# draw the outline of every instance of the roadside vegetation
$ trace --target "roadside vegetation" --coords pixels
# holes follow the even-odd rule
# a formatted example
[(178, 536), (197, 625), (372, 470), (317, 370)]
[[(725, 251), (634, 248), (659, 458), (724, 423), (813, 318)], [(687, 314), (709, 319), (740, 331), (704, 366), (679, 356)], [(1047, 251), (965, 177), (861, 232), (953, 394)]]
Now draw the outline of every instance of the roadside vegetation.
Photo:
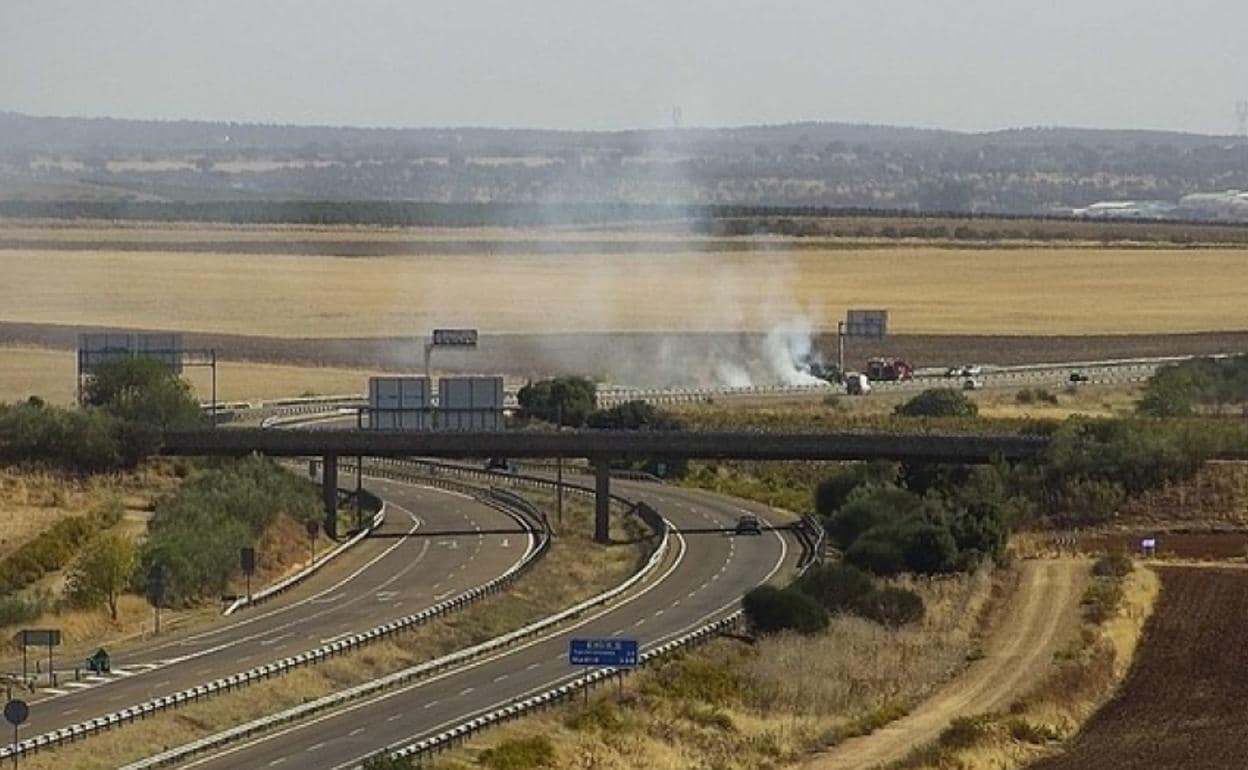
[(1159, 591), (1159, 580), (1152, 570), (1134, 565), (1130, 557), (1119, 553), (1099, 558), (1092, 567), (1092, 579), (1082, 600), (1082, 628), (1079, 638), (1055, 657), (1041, 684), (1015, 701), (1005, 713), (966, 715), (954, 719), (934, 743), (916, 750), (897, 770), (1013, 770), (1052, 753), (1060, 743), (1073, 736), (1083, 723), (1112, 696), (1126, 675)]
[(1221, 359), (1200, 358), (1161, 367), (1149, 380), (1137, 405), (1137, 411), (1141, 416), (1162, 418), (1173, 417), (1188, 417), (1202, 413), (1222, 415), (1232, 410), (1242, 411), (1248, 407), (1248, 354)]
[[(637, 532), (618, 517), (612, 517), (612, 541), (622, 545), (604, 546), (592, 542), (593, 505), (584, 500), (572, 496), (564, 499), (566, 528), (545, 557), (508, 588), (439, 621), (340, 656), (318, 666), (301, 669), (213, 699), (127, 725), (79, 743), (36, 754), (22, 764), (31, 770), (57, 770), (68, 767), (90, 770), (113, 768), (256, 718), (265, 716), (507, 633), (615, 586), (635, 570), (650, 543), (636, 540)], [(524, 491), (524, 495), (553, 517), (554, 497), (548, 493)], [(401, 770), (412, 765), (377, 757), (369, 767)], [(503, 752), (497, 761), (502, 762), (511, 753)]]
[[(499, 727), (470, 739), (465, 747), (424, 763), (433, 770), (465, 770), (469, 768), (526, 767), (682, 770), (693, 766), (748, 770), (799, 761), (810, 750), (868, 732), (904, 714), (974, 657), (984, 613), (1008, 594), (1006, 583), (987, 570), (932, 580), (897, 578), (893, 584), (919, 595), (927, 610), (921, 619), (895, 629), (846, 611), (830, 615), (826, 628), (809, 636), (785, 631), (757, 638), (723, 637), (655, 663), (625, 680), (622, 698), (613, 683), (592, 694), (587, 706), (579, 700)], [(500, 758), (521, 756), (517, 748), (539, 740), (550, 744), (543, 765), (499, 765)]]
[[(147, 618), (142, 597), (147, 570), (158, 561), (167, 577), (164, 605), (184, 609), (215, 602), (237, 573), (240, 547), (262, 545), (260, 579), (287, 571), (293, 551), (276, 540), (291, 539), (307, 544), (303, 522), (321, 518), (319, 501), (312, 486), (260, 457), (214, 462), (165, 461), (148, 457), (158, 448), (161, 430), (202, 425), (201, 412), (185, 382), (157, 361), (138, 358), (106, 362), (85, 383), (83, 408), (55, 408), (35, 399), (0, 407), (0, 465), (5, 466), (0, 491), (5, 527), (0, 537), (0, 626), (31, 624), (50, 615), (69, 643), (102, 641), (137, 632)], [(287, 521), (299, 523), (293, 538), (283, 535), (294, 526), (278, 525)], [(301, 561), (305, 546), (294, 550), (294, 563)], [(85, 617), (102, 612), (105, 623)]]

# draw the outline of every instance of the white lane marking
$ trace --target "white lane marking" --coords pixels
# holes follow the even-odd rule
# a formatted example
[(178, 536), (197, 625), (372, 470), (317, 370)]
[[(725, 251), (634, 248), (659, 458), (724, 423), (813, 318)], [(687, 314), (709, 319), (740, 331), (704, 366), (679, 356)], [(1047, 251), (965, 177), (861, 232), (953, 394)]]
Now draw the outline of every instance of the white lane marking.
[(271, 761), (267, 764), (271, 767), (282, 763), (286, 761), (287, 757), (282, 757)]
[(259, 643), (262, 646), (269, 646), (292, 636), (294, 636), (294, 632), (287, 632), (289, 633), (281, 634), (269, 639), (260, 640)]
[[(340, 718), (347, 714), (463, 673), (561, 636), (595, 621), (602, 617), (638, 600), (663, 583), (677, 570), (685, 557), (688, 549), (686, 540), (677, 528), (668, 521), (667, 525), (677, 540), (678, 552), (672, 563), (662, 575), (639, 591), (593, 613), (568, 626), (555, 629), (548, 633), (539, 635), (521, 645), (508, 648), (469, 663), (465, 666), (449, 669), (441, 674), (414, 682), (409, 685), (379, 694), (375, 697), (362, 699), (341, 709), (333, 710), (246, 742), (242, 742), (200, 759), (186, 763), (183, 768), (192, 768), (214, 761), (300, 730), (308, 729), (330, 719)], [(358, 766), (359, 759), (335, 767), (333, 770)], [(563, 660), (562, 654), (555, 660)], [(425, 707), (434, 705), (436, 701)]]
[[(539, 662), (535, 662), (528, 665), (525, 670), (532, 670), (539, 667), (541, 665)], [(560, 657), (562, 660), (562, 655)]]
[(349, 737), (353, 737), (362, 733), (365, 732), (365, 728), (361, 727), (353, 729), (348, 735)]
[(61, 712), (63, 716), (68, 716), (80, 710), (76, 707), (74, 708), (67, 709)]
[(435, 700), (428, 703), (422, 707), (427, 710), (436, 706), (440, 702)]
[(403, 717), (403, 713), (397, 713), (387, 718), (386, 722), (392, 722), (397, 720)]
[(500, 545), (503, 548), (510, 548), (510, 538), (502, 538)]
[(352, 635), (353, 631), (346, 631), (330, 637), (319, 639), (321, 645), (330, 644), (348, 636)]
[(464, 696), (470, 694), (475, 691), (475, 687), (466, 687), (460, 692), (460, 696)]
[(494, 677), (493, 682), (497, 683), (502, 681), (508, 678), (508, 674), (504, 674)]
[(325, 746), (325, 742), (320, 742), (315, 744), (308, 746), (305, 751), (310, 752), (316, 751)]

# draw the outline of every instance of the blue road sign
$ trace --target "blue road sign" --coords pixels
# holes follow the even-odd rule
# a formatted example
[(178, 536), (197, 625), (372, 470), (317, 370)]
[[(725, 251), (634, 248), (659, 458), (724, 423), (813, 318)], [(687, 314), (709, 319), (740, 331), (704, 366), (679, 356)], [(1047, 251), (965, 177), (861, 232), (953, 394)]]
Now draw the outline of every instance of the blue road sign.
[(595, 639), (575, 638), (569, 641), (569, 661), (571, 665), (617, 667), (634, 666), (638, 665), (638, 642), (634, 639), (610, 638)]

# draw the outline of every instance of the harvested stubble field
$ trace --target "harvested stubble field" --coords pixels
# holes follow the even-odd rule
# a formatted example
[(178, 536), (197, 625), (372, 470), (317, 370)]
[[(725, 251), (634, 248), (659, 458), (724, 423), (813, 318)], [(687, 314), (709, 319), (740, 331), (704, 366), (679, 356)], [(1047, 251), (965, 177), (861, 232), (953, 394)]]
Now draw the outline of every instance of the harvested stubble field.
[(1161, 569), (1162, 591), (1127, 679), (1112, 702), (1095, 714), (1064, 754), (1032, 765), (1033, 770), (1089, 770), (1111, 766), (1119, 770), (1220, 770), (1243, 767), (1248, 751), (1248, 719), (1242, 705), (1248, 697), (1248, 633), (1242, 620), (1248, 612), (1248, 571), (1173, 567)]
[(778, 238), (713, 239), (613, 233), (595, 240), (558, 230), (534, 233), (405, 230), (374, 235), (345, 227), (340, 238), (288, 228), (251, 228), (243, 241), (208, 232), (209, 239), (194, 240), (129, 228), (119, 235), (92, 223), (86, 235), (67, 227), (32, 227), (28, 224), (0, 226), (0, 320), (70, 325), (101, 325), (288, 337), (378, 336), (464, 323), (494, 332), (763, 330), (800, 316), (822, 329), (832, 328), (847, 306), (886, 306), (898, 333), (1088, 334), (1198, 331), (1248, 327), (1240, 291), (1248, 282), (1248, 259), (1243, 248), (1012, 247), (999, 249), (941, 245), (844, 247)]

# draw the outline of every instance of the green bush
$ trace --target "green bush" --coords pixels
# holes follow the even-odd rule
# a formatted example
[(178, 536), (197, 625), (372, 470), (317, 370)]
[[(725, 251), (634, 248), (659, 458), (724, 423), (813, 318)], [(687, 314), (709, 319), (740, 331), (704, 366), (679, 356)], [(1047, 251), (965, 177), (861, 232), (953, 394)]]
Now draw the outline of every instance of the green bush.
[(1117, 578), (1094, 578), (1086, 589), (1082, 602), (1084, 619), (1091, 623), (1100, 624), (1112, 617), (1121, 603), (1123, 594), (1121, 584)]
[(100, 527), (94, 516), (71, 516), (59, 520), (5, 558), (0, 563), (0, 590), (7, 592), (17, 591), (37, 581), (49, 573), (68, 566), (80, 549)]
[(845, 553), (846, 560), (859, 568), (878, 575), (895, 575), (905, 571), (906, 563), (902, 545), (892, 531), (881, 528), (874, 528), (855, 540), (853, 544)]
[(907, 417), (975, 417), (978, 413), (978, 406), (962, 392), (948, 388), (932, 388), (923, 391), (895, 408), (895, 415)]
[(828, 612), (812, 598), (794, 588), (781, 589), (764, 585), (751, 590), (743, 599), (743, 608), (748, 621), (755, 630), (765, 634), (788, 630), (793, 630), (806, 634), (821, 631), (829, 625)]
[(1047, 403), (1053, 405), (1059, 404), (1058, 396), (1045, 389), (1036, 387), (1038, 388), (1023, 388), (1016, 393), (1015, 400), (1018, 404), (1027, 405), (1035, 403)]
[(871, 576), (851, 564), (840, 562), (812, 566), (796, 583), (796, 588), (816, 600), (831, 613), (857, 613), (864, 599), (875, 591), (875, 582)]
[(1099, 558), (1093, 563), (1092, 574), (1097, 577), (1122, 578), (1131, 573), (1134, 568), (1134, 561), (1129, 553), (1118, 551)]
[(322, 514), (316, 491), (310, 484), (283, 470), (267, 459), (254, 456), (243, 460), (223, 462), (219, 467), (194, 473), (186, 479), (175, 497), (158, 505), (149, 528), (149, 536), (142, 549), (140, 574), (145, 575), (153, 562), (159, 562), (165, 570), (166, 600), (170, 606), (185, 606), (205, 598), (219, 596), (238, 568), (239, 549), (254, 545), (261, 533), (283, 512), (298, 520), (319, 520)]
[(8, 626), (33, 621), (50, 608), (51, 603), (49, 595), (45, 592), (37, 592), (28, 594), (11, 594), (0, 597), (0, 626)]
[(859, 603), (858, 612), (864, 617), (890, 628), (897, 628), (921, 620), (925, 612), (924, 602), (918, 594), (912, 591), (897, 587), (887, 586), (867, 594)]
[(896, 483), (898, 476), (898, 464), (887, 461), (875, 461), (868, 463), (855, 463), (849, 464), (818, 483), (815, 492), (815, 511), (822, 516), (832, 515), (846, 503), (853, 492), (860, 487), (868, 484), (888, 486)]
[(419, 766), (412, 757), (397, 758), (389, 756), (389, 752), (383, 751), (365, 759), (361, 766), (362, 770), (418, 770)]
[(530, 737), (506, 739), (495, 746), (480, 753), (479, 762), (493, 770), (529, 770), (530, 768), (551, 767), (555, 761), (554, 745), (545, 734)]

